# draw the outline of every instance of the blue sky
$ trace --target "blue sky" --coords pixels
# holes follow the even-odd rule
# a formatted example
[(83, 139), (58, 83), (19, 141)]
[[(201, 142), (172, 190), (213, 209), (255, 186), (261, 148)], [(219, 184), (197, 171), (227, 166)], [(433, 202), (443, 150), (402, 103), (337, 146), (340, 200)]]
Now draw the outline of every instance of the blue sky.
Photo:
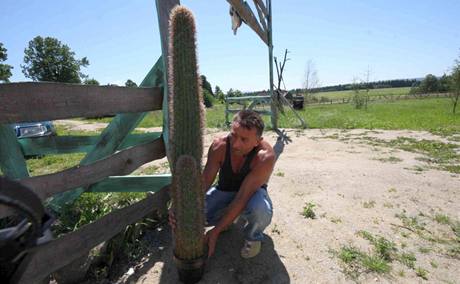
[[(442, 76), (460, 55), (460, 20), (458, 16), (460, 1), (456, 0), (386, 1), (382, 0), (366, 1), (349, 1), (273, 0), (273, 31), (275, 56), (282, 57), (285, 47), (290, 51), (285, 73), (285, 82), (288, 89), (302, 87), (307, 60), (313, 60), (322, 86), (351, 82), (354, 77), (363, 77), (369, 65), (372, 80), (422, 77), (429, 73)], [(103, 84), (112, 83), (123, 85), (128, 78), (140, 83), (161, 53), (155, 5), (155, 0), (134, 0), (130, 1), (114, 0), (101, 1), (87, 0), (72, 1), (42, 0), (2, 0), (0, 15), (0, 40), (8, 50), (8, 64), (14, 66), (12, 81), (26, 81), (19, 65), (23, 63), (24, 49), (32, 38), (38, 35), (55, 37), (71, 47), (78, 58), (85, 56), (90, 60), (90, 66), (82, 71)], [(239, 29), (236, 37), (232, 34), (227, 2), (223, 0), (183, 0), (182, 3), (194, 12), (198, 31), (198, 54), (201, 73), (207, 76), (213, 87), (217, 84), (226, 92), (230, 87), (245, 91), (268, 89), (268, 50), (255, 33), (246, 26)]]

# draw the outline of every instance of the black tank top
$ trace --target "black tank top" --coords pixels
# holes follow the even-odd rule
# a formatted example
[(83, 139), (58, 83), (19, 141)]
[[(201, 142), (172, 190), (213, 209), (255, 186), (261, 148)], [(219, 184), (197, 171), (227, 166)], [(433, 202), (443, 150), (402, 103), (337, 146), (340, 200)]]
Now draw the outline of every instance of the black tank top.
[[(257, 153), (257, 149), (255, 148), (248, 154), (245, 161), (243, 165), (238, 173), (234, 173), (232, 168), (231, 161), (231, 150), (229, 137), (227, 137), (226, 150), (225, 158), (223, 164), (220, 169), (219, 174), (218, 189), (222, 191), (237, 192), (241, 186), (244, 179), (250, 172), (250, 166), (251, 162)], [(266, 184), (262, 186), (266, 188)]]

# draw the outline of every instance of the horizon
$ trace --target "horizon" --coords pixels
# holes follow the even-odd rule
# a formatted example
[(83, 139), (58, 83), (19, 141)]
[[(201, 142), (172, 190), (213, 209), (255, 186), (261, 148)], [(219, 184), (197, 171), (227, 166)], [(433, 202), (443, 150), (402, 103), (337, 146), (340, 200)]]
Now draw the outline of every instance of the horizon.
[[(273, 1), (273, 21), (274, 55), (280, 58), (286, 48), (290, 51), (284, 74), (286, 89), (301, 89), (307, 60), (312, 60), (316, 67), (321, 87), (349, 84), (356, 77), (360, 77), (369, 67), (371, 75), (370, 81), (379, 81), (420, 78), (432, 73), (438, 77), (447, 72), (460, 54), (460, 33), (455, 12), (460, 10), (460, 2), (451, 0), (440, 3), (421, 1), (416, 5), (394, 1), (378, 1), (371, 3), (360, 1), (345, 3), (338, 1), (329, 1), (321, 3), (291, 0), (287, 1)], [(29, 41), (38, 35), (54, 37), (68, 45), (78, 59), (86, 56), (91, 64), (80, 71), (103, 84), (116, 84), (122, 86), (128, 78), (139, 84), (161, 54), (155, 2), (146, 0), (129, 3), (119, 0), (101, 3), (84, 0), (77, 3), (64, 3), (54, 0), (43, 1), (7, 0), (4, 4), (0, 24), (5, 27), (0, 33), (0, 40), (7, 50), (8, 58), (4, 63), (13, 66), (11, 81), (31, 81), (22, 74), (20, 66), (23, 62), (24, 51)], [(229, 6), (226, 1), (201, 2), (188, 0), (180, 2), (194, 12), (198, 30), (197, 39), (200, 73), (206, 76), (214, 89), (217, 84), (225, 93), (231, 88), (247, 92), (269, 89), (268, 66), (268, 48), (249, 27), (243, 24), (235, 37), (231, 31), (228, 10)]]

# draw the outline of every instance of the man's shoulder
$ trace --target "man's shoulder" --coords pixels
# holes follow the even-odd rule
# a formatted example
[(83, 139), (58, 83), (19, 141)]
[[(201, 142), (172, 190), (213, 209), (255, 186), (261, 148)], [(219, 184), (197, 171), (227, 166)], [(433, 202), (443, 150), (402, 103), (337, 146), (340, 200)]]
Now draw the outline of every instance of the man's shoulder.
[(262, 163), (273, 163), (275, 159), (275, 153), (272, 147), (268, 142), (264, 141), (262, 141), (259, 147), (257, 154), (257, 160)]
[(226, 148), (227, 142), (226, 136), (220, 136), (214, 138), (212, 143), (209, 148), (210, 152), (215, 153), (224, 153)]

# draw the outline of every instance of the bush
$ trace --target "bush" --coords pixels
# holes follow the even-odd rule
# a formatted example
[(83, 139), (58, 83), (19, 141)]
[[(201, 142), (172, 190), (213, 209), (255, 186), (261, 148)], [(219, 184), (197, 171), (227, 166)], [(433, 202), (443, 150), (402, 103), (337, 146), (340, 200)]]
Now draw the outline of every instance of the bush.
[(203, 89), (202, 91), (204, 100), (204, 104), (206, 108), (209, 108), (213, 106), (214, 98), (206, 89)]

